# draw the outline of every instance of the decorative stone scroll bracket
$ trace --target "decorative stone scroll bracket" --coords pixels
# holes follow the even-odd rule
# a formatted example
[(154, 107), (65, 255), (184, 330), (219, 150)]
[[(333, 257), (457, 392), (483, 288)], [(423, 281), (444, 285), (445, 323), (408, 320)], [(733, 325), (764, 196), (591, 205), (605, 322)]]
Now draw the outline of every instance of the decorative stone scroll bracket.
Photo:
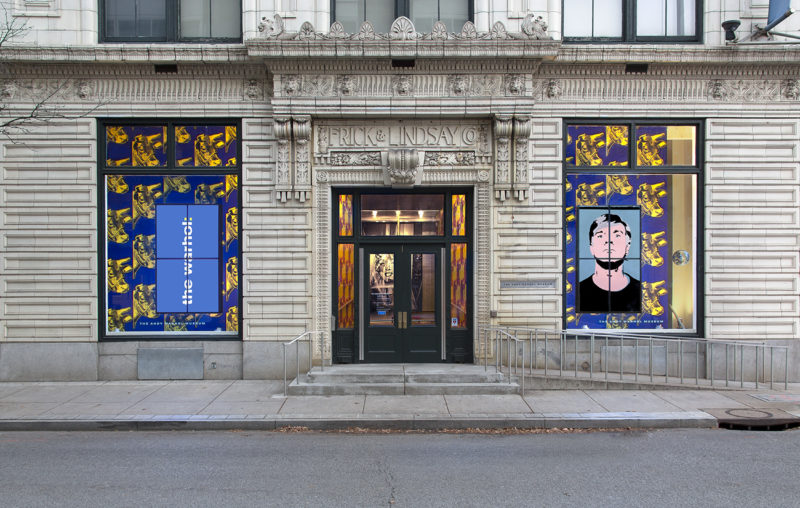
[(524, 117), (514, 117), (513, 134), (515, 146), (514, 159), (514, 177), (513, 188), (514, 194), (518, 201), (523, 202), (528, 199), (529, 185), (529, 145), (531, 129), (531, 122), (530, 118)]
[(410, 188), (416, 185), (420, 185), (422, 178), (422, 153), (414, 148), (402, 148), (400, 149), (390, 149), (386, 155), (387, 160), (383, 167), (384, 183), (394, 188)]
[(497, 116), (494, 123), (495, 145), (495, 198), (502, 202), (506, 201), (513, 194), (519, 202), (528, 200), (529, 182), (529, 152), (528, 147), (531, 130), (530, 117), (519, 117)]
[(291, 117), (276, 117), (274, 121), (274, 128), (278, 143), (275, 184), (276, 188), (276, 199), (282, 203), (295, 199), (301, 203), (307, 202), (311, 198), (312, 181), (310, 155), (311, 118), (306, 116)]

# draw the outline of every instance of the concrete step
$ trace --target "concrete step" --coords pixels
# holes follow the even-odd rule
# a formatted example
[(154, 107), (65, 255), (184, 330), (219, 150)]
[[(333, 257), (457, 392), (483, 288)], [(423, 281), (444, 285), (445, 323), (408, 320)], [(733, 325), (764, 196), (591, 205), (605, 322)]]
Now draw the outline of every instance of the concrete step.
[(307, 375), (301, 376), (302, 382), (314, 384), (353, 383), (453, 383), (495, 383), (504, 381), (504, 375), (495, 372), (477, 373), (467, 373), (463, 374), (455, 373), (442, 374), (438, 373), (408, 373), (404, 375), (396, 373), (376, 374), (337, 372), (320, 372), (311, 370)]
[(320, 395), (324, 396), (341, 395), (494, 395), (515, 394), (519, 392), (519, 385), (515, 383), (409, 383), (319, 383), (305, 384), (294, 381), (289, 385), (288, 390), (289, 395)]
[(448, 383), (452, 384), (459, 383), (471, 384), (490, 383), (499, 383), (504, 381), (504, 375), (494, 372), (481, 372), (479, 373), (450, 373), (446, 374), (432, 373), (407, 373), (405, 377), (406, 383), (426, 383), (430, 384), (437, 383)]
[(305, 376), (300, 376), (304, 382), (314, 384), (339, 384), (343, 383), (350, 384), (360, 384), (379, 383), (383, 384), (390, 383), (396, 383), (403, 384), (405, 380), (403, 373), (361, 373), (355, 372), (325, 371), (321, 372), (312, 370)]
[(438, 382), (434, 383), (407, 383), (405, 386), (405, 395), (495, 395), (518, 394), (520, 388), (518, 384), (514, 383), (445, 383)]
[(404, 395), (404, 383), (312, 383), (306, 384), (304, 383), (298, 384), (296, 379), (288, 387), (288, 394), (297, 396), (320, 395), (324, 396), (343, 395)]
[(323, 369), (316, 367), (289, 385), (288, 394), (293, 395), (421, 395), (427, 394), (436, 395), (506, 394), (519, 392), (519, 386), (516, 381), (509, 383), (502, 373), (476, 365), (442, 364), (365, 364), (334, 366)]

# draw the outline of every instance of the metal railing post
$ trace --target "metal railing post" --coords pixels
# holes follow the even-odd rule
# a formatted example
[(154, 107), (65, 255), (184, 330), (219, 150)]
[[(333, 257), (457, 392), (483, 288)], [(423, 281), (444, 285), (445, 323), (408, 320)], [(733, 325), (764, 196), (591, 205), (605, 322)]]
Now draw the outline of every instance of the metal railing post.
[(286, 398), (287, 394), (287, 375), (286, 354), (286, 345), (282, 344), (283, 348), (283, 352), (284, 382), (284, 395)]
[(774, 354), (774, 350), (772, 346), (770, 346), (770, 389), (773, 389), (773, 370)]
[(578, 376), (578, 334), (575, 334), (575, 349), (574, 353), (575, 373), (575, 378), (579, 377)]
[(537, 328), (534, 332), (534, 333), (533, 356), (531, 366), (531, 374), (533, 374), (533, 370), (535, 367), (537, 363), (538, 357), (538, 330)]
[(665, 383), (668, 384), (669, 382), (669, 369), (668, 354), (669, 344), (666, 340), (662, 340), (665, 346)]
[(639, 337), (634, 337), (634, 344), (635, 366), (635, 382), (639, 383), (638, 382), (639, 380), (639, 359), (638, 357)]
[[(528, 332), (528, 346), (530, 347), (531, 351), (530, 357), (531, 361), (530, 373), (533, 375), (533, 355), (537, 353), (533, 350), (533, 332)], [(523, 357), (522, 366), (522, 373), (525, 374), (525, 361)]]
[(759, 379), (759, 374), (758, 355), (759, 347), (757, 344), (755, 347), (755, 388), (758, 389)]
[(590, 356), (589, 360), (590, 368), (590, 379), (594, 378), (593, 377), (593, 368), (594, 348), (594, 344), (595, 336), (593, 332), (590, 337)]
[(743, 369), (744, 349), (744, 345), (743, 343), (740, 347), (740, 359), (739, 357), (740, 363), (740, 387), (744, 387), (744, 373)]
[(619, 345), (620, 349), (619, 356), (619, 372), (620, 380), (623, 380), (623, 351), (624, 339), (622, 335), (620, 335), (619, 340)]
[(784, 389), (788, 391), (788, 354), (789, 352), (788, 347), (784, 347), (785, 366), (784, 371)]
[(649, 367), (650, 383), (654, 383), (653, 360), (653, 342), (651, 337), (648, 341), (649, 347)]
[(708, 343), (707, 352), (708, 350), (708, 355), (710, 358), (709, 362), (710, 370), (710, 376), (711, 386), (715, 385), (714, 384), (714, 380), (713, 369), (714, 365), (713, 360), (713, 343)]
[(545, 343), (544, 350), (544, 373), (546, 380), (548, 377), (548, 359), (547, 355), (548, 349), (548, 336), (547, 331), (544, 331), (544, 339)]
[(695, 349), (695, 369), (696, 385), (699, 385), (699, 348), (700, 342), (696, 341), (694, 341)]
[(725, 383), (726, 387), (729, 386), (729, 368), (728, 364), (729, 358), (729, 346), (726, 342), (725, 347)]
[(525, 343), (523, 339), (522, 344), (522, 366), (521, 370), (522, 384), (522, 395), (524, 399), (525, 393), (525, 370), (524, 366), (525, 360)]
[(497, 331), (495, 331), (494, 336), (494, 346), (496, 361), (496, 372), (498, 371), (499, 361), (499, 356), (500, 352), (498, 349), (499, 345), (498, 343), (498, 339), (499, 335)]
[(488, 372), (488, 341), (486, 338), (488, 334), (488, 330), (483, 328), (482, 332), (479, 330), (479, 344), (481, 344), (481, 337), (483, 337), (483, 342), (484, 362), (485, 372)]
[(683, 370), (683, 342), (680, 338), (679, 341), (679, 366), (680, 382), (682, 385), (684, 381)]

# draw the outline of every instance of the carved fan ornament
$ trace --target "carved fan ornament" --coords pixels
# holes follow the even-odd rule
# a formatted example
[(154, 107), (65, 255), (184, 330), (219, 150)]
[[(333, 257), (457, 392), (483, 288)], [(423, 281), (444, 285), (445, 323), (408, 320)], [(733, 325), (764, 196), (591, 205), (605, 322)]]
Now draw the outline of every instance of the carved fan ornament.
[(327, 33), (316, 32), (312, 24), (305, 21), (298, 32), (287, 32), (282, 17), (276, 13), (271, 20), (265, 15), (258, 25), (258, 29), (266, 40), (358, 40), (362, 41), (379, 40), (413, 41), (420, 40), (553, 40), (547, 33), (547, 24), (541, 16), (527, 15), (521, 26), (521, 32), (509, 33), (502, 22), (496, 22), (488, 32), (479, 32), (471, 21), (467, 21), (458, 33), (448, 32), (446, 25), (440, 21), (435, 22), (431, 32), (423, 34), (417, 32), (412, 21), (406, 17), (399, 17), (392, 23), (389, 33), (385, 34), (376, 33), (371, 22), (367, 21), (361, 24), (359, 32), (355, 34), (346, 33), (341, 22), (334, 22)]
[(436, 21), (433, 26), (430, 36), (431, 40), (445, 40), (448, 38), (448, 34), (446, 26), (442, 21)]
[(389, 34), (389, 38), (393, 40), (415, 40), (418, 36), (418, 35), (411, 20), (405, 17), (401, 16), (392, 23)]

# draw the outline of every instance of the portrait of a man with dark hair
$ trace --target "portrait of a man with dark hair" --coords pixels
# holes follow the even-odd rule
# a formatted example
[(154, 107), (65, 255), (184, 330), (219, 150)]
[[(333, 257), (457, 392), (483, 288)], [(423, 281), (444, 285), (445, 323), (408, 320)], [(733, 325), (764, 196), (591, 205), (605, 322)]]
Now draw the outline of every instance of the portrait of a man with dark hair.
[(605, 213), (595, 218), (588, 229), (589, 251), (595, 260), (594, 273), (579, 282), (577, 312), (641, 312), (641, 282), (624, 271), (624, 264), (631, 248), (632, 236), (630, 227), (620, 216), (612, 213)]

